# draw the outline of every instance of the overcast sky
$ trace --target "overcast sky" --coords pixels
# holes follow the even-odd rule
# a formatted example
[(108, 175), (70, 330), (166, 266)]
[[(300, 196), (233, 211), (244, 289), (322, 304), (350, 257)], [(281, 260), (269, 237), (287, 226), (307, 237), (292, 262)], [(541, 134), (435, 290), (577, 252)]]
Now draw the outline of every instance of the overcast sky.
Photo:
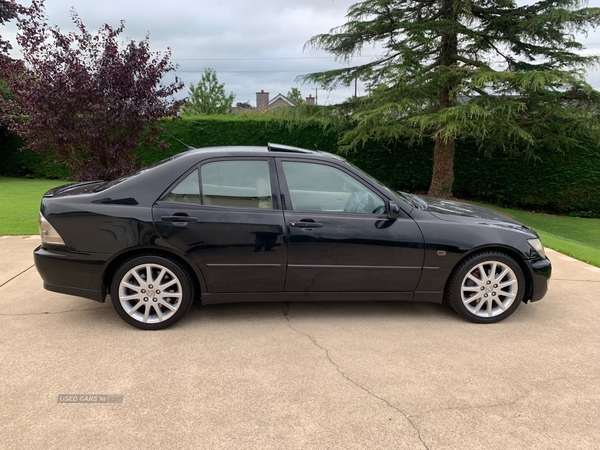
[[(280, 93), (286, 95), (291, 87), (298, 87), (304, 96), (315, 95), (315, 85), (302, 85), (294, 80), (301, 74), (341, 67), (339, 62), (325, 52), (303, 48), (306, 41), (316, 34), (325, 33), (334, 27), (343, 24), (348, 7), (358, 0), (173, 0), (167, 1), (141, 0), (45, 0), (49, 23), (58, 25), (65, 32), (73, 29), (69, 10), (74, 7), (88, 29), (95, 32), (104, 22), (117, 27), (120, 20), (126, 20), (125, 37), (140, 41), (149, 32), (152, 50), (164, 50), (169, 46), (172, 51), (172, 61), (180, 66), (176, 74), (187, 84), (180, 96), (186, 96), (189, 83), (197, 83), (205, 67), (210, 67), (216, 70), (220, 82), (225, 83), (226, 92), (235, 92), (235, 102), (249, 102), (255, 106), (255, 92), (262, 90), (270, 93), (271, 99)], [(328, 104), (340, 102), (354, 94), (354, 88), (340, 89), (330, 92), (318, 90), (318, 104)], [(588, 46), (588, 52), (600, 55), (600, 30), (579, 39)], [(600, 91), (600, 69), (596, 69), (587, 78), (593, 86)], [(10, 22), (0, 32), (4, 38), (13, 38), (17, 28)], [(376, 53), (374, 49), (366, 48), (356, 62), (365, 62)], [(600, 0), (589, 0), (589, 6), (600, 6)], [(21, 0), (22, 4), (29, 4), (28, 0)], [(18, 58), (18, 47), (13, 55)], [(359, 85), (359, 95), (364, 93)]]

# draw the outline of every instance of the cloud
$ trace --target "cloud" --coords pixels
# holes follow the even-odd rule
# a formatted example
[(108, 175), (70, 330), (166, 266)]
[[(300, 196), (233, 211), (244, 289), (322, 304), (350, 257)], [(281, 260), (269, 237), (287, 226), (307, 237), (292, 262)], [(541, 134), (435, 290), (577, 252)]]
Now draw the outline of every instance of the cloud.
[[(117, 27), (121, 19), (126, 21), (125, 37), (141, 41), (149, 32), (152, 49), (159, 51), (171, 48), (173, 62), (179, 65), (178, 75), (187, 85), (198, 82), (205, 67), (216, 69), (219, 80), (225, 83), (226, 90), (236, 93), (236, 101), (255, 101), (255, 93), (263, 89), (274, 96), (279, 93), (286, 94), (293, 85), (299, 87), (304, 96), (315, 93), (313, 85), (302, 86), (295, 81), (298, 75), (341, 67), (332, 56), (322, 51), (303, 47), (308, 39), (345, 23), (348, 7), (359, 0), (175, 0), (159, 2), (152, 0), (106, 0), (100, 1), (46, 0), (49, 22), (58, 25), (63, 31), (74, 30), (70, 17), (70, 10), (73, 6), (89, 30), (97, 30), (104, 22)], [(329, 93), (319, 92), (319, 103), (336, 103), (353, 95), (353, 88), (341, 89)], [(0, 33), (6, 37), (14, 37), (14, 23), (9, 23)], [(591, 33), (581, 41), (592, 43), (600, 43), (600, 33)], [(600, 78), (595, 70), (588, 79), (600, 90)], [(359, 95), (365, 92), (359, 86)]]
[[(140, 40), (149, 34), (152, 49), (159, 51), (171, 48), (173, 62), (179, 65), (178, 75), (187, 84), (197, 82), (206, 67), (215, 69), (221, 82), (226, 83), (226, 91), (235, 91), (237, 101), (255, 101), (255, 92), (263, 89), (276, 94), (285, 93), (293, 86), (297, 86), (296, 77), (309, 72), (339, 67), (332, 57), (321, 51), (303, 48), (306, 41), (314, 35), (325, 32), (344, 23), (347, 9), (356, 0), (220, 0), (216, 2), (207, 0), (176, 0), (161, 2), (143, 0), (87, 2), (70, 0), (47, 0), (46, 6), (49, 23), (58, 25), (63, 31), (75, 30), (69, 15), (72, 5), (90, 31), (97, 30), (104, 22), (117, 27), (121, 19), (126, 21), (124, 37)], [(339, 91), (330, 96), (330, 102), (341, 101), (350, 95), (349, 91)], [(1, 35), (14, 38), (14, 24), (9, 24)], [(307, 96), (309, 87), (301, 88)]]

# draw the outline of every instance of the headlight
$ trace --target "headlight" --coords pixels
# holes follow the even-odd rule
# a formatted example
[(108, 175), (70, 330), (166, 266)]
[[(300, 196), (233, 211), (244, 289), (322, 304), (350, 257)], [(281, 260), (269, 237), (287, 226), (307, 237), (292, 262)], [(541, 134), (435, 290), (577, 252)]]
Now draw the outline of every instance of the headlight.
[(546, 258), (545, 250), (543, 245), (540, 239), (531, 239), (527, 241), (533, 249), (543, 258)]
[(39, 227), (42, 244), (42, 246), (47, 245), (60, 245), (64, 246), (65, 244), (62, 238), (59, 234), (45, 218), (40, 211), (39, 218)]

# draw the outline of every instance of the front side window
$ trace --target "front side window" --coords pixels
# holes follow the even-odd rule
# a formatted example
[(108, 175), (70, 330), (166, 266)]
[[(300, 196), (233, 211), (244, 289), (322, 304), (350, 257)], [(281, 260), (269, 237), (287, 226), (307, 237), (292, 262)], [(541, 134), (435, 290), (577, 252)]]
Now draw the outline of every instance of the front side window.
[(248, 208), (260, 208), (273, 209), (271, 186), (268, 161), (255, 161), (241, 160), (239, 161), (222, 161), (207, 163), (201, 167), (201, 178), (202, 204), (207, 205)]
[(360, 182), (339, 169), (326, 165), (311, 163), (284, 161), (282, 164), (290, 195), (293, 210), (340, 212), (346, 212), (364, 214), (378, 214), (385, 212), (385, 203), (379, 196)]

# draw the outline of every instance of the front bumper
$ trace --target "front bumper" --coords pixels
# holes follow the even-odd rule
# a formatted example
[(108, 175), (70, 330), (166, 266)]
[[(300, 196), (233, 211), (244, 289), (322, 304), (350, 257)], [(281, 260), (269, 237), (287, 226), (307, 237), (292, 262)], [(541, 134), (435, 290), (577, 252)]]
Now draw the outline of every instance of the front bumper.
[(548, 290), (549, 281), (552, 271), (552, 266), (549, 259), (545, 258), (546, 259), (539, 259), (527, 261), (532, 279), (533, 284), (530, 299), (527, 301), (533, 302), (541, 300), (546, 294)]
[(99, 302), (105, 302), (105, 291), (102, 281), (103, 269), (110, 255), (79, 253), (50, 249), (45, 249), (40, 246), (34, 250), (34, 260), (36, 268), (42, 278), (44, 288), (50, 291), (87, 298)]

